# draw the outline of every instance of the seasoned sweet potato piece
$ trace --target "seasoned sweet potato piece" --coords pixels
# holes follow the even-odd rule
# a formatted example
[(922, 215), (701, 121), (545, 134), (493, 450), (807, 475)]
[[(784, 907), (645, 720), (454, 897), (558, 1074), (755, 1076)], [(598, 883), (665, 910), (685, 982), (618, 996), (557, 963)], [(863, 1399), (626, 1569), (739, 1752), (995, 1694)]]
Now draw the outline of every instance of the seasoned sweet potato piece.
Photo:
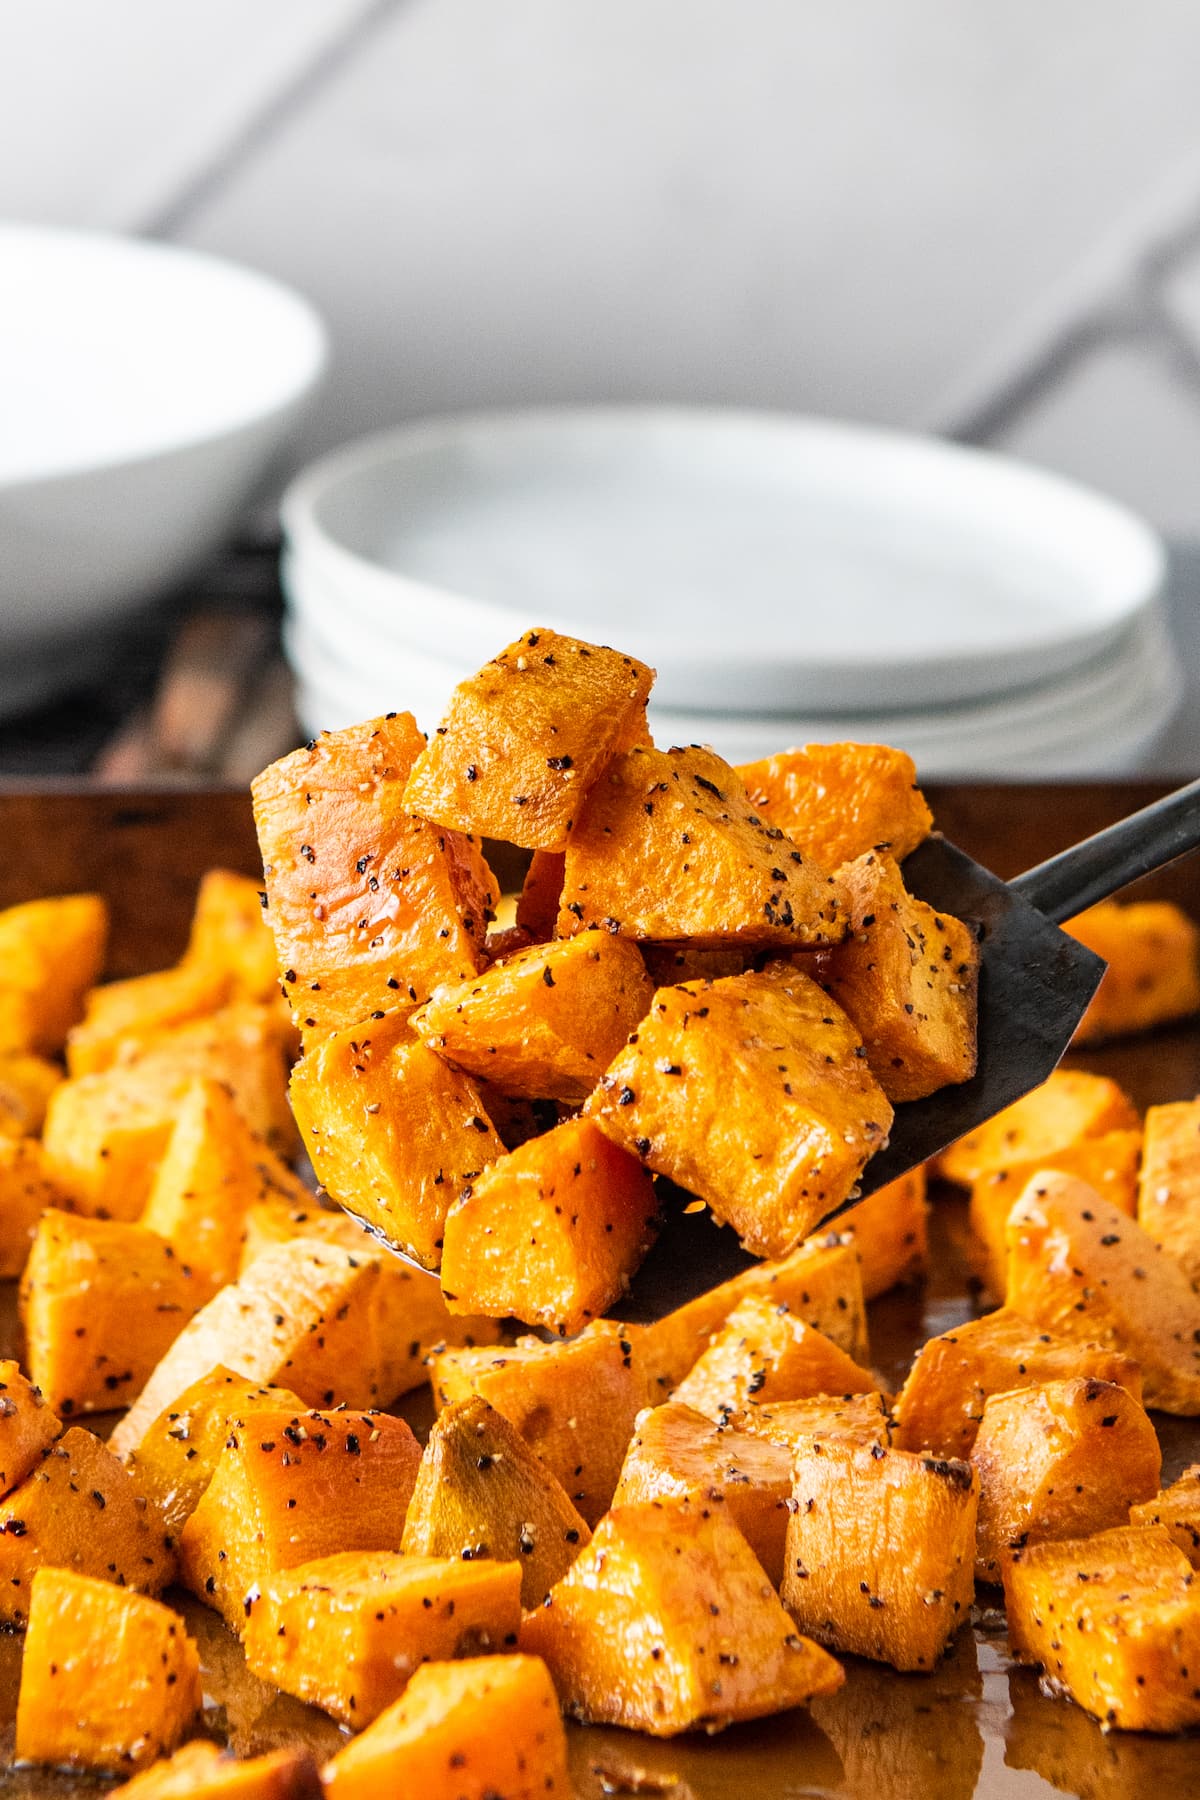
[(430, 1374), (439, 1408), (478, 1394), (507, 1418), (545, 1462), (589, 1525), (593, 1525), (610, 1503), (634, 1421), (648, 1399), (646, 1377), (637, 1356), (636, 1329), (600, 1319), (568, 1343), (546, 1343), (527, 1337), (506, 1349), (450, 1349), (435, 1356)]
[(883, 1394), (876, 1392), (837, 1397), (821, 1396), (779, 1402), (771, 1406), (751, 1405), (734, 1415), (729, 1424), (786, 1448), (793, 1460), (798, 1453), (819, 1454), (823, 1444), (834, 1440), (862, 1447), (889, 1447), (892, 1442), (892, 1428)]
[(34, 1579), (17, 1711), (16, 1754), (24, 1761), (123, 1773), (148, 1765), (178, 1744), (202, 1702), (199, 1656), (180, 1616), (160, 1602), (63, 1569), (40, 1569)]
[(690, 1500), (697, 1505), (722, 1503), (776, 1587), (781, 1580), (792, 1475), (792, 1451), (765, 1436), (718, 1423), (687, 1405), (670, 1402), (639, 1414), (613, 1500), (614, 1508), (662, 1499)]
[(34, 1139), (5, 1137), (0, 1133), (0, 1278), (18, 1277), (22, 1272), (42, 1214), (51, 1206), (65, 1211), (71, 1208), (71, 1200), (66, 1190), (52, 1175), (43, 1145)]
[(212, 1480), (184, 1525), (179, 1540), (180, 1578), (236, 1631), (243, 1631), (269, 1575), (342, 1551), (398, 1550), (421, 1451), (407, 1423), (388, 1414), (344, 1410), (295, 1412), (286, 1407), (254, 1407), (242, 1429), (233, 1428), (219, 1456)]
[(1200, 1099), (1150, 1107), (1146, 1112), (1142, 1165), (1136, 1205), (1137, 1221), (1150, 1237), (1177, 1260), (1195, 1286), (1200, 1280)]
[(928, 1255), (928, 1209), (925, 1168), (920, 1166), (865, 1197), (839, 1219), (831, 1231), (820, 1236), (818, 1242), (844, 1244), (853, 1250), (859, 1264), (864, 1300), (871, 1301), (895, 1286), (917, 1281), (926, 1271)]
[(1140, 1120), (1131, 1100), (1112, 1079), (1080, 1070), (1056, 1069), (1048, 1080), (965, 1136), (933, 1160), (931, 1171), (968, 1187), (992, 1171), (1023, 1161), (1032, 1161), (1040, 1167), (1055, 1167), (1055, 1157), (1068, 1145), (1117, 1130), (1140, 1128)]
[(489, 1163), (504, 1155), (504, 1147), (487, 1114), (481, 1094), (471, 1077), (450, 1067), (414, 1036), (402, 1014), (389, 1014), (331, 1034), (309, 1050), (292, 1074), (292, 1100), (303, 1141), (326, 1192), (393, 1244), (428, 1267), (438, 1267), (445, 1218), (451, 1204)]
[(588, 793), (610, 759), (645, 737), (645, 703), (653, 680), (653, 670), (617, 651), (541, 629), (526, 633), (456, 688), (444, 719), (414, 764), (404, 796), (408, 809), (438, 823), (537, 850), (562, 851), (571, 838)]
[(780, 828), (819, 864), (832, 870), (870, 850), (886, 851), (900, 863), (932, 830), (933, 817), (916, 782), (916, 767), (906, 752), (885, 746), (843, 742), (795, 748), (737, 768), (754, 806), (772, 824)]
[(1081, 1139), (1056, 1151), (1050, 1161), (1024, 1158), (987, 1172), (972, 1184), (969, 1215), (971, 1227), (978, 1244), (978, 1260), (989, 1287), (998, 1298), (1004, 1295), (1007, 1276), (1007, 1222), (1010, 1211), (1031, 1178), (1044, 1166), (1077, 1176), (1129, 1217), (1134, 1215), (1143, 1139), (1140, 1130), (1123, 1129)]
[(321, 1775), (328, 1800), (375, 1800), (392, 1789), (400, 1768), (409, 1791), (423, 1800), (485, 1800), (494, 1793), (506, 1800), (569, 1800), (572, 1792), (565, 1735), (555, 1691), (544, 1664), (536, 1657), (514, 1655), (425, 1664), (417, 1670), (401, 1698), (326, 1764)]
[(468, 982), (440, 986), (411, 1022), (423, 1041), (447, 1060), (515, 1095), (582, 1102), (650, 1007), (654, 991), (636, 946), (627, 940), (592, 930), (572, 939), (536, 945), (511, 955)]
[(1181, 1549), (1195, 1568), (1200, 1569), (1200, 1463), (1189, 1466), (1171, 1486), (1145, 1502), (1130, 1508), (1129, 1520), (1132, 1525), (1160, 1525), (1168, 1531), (1175, 1544)]
[(1130, 1519), (1130, 1507), (1158, 1492), (1162, 1458), (1154, 1427), (1140, 1405), (1117, 1384), (1079, 1377), (1030, 1387), (988, 1398), (971, 1458), (980, 1486), (975, 1578), (999, 1583), (1005, 1563), (1027, 1543), (1087, 1536)]
[(651, 1243), (656, 1202), (653, 1183), (636, 1158), (606, 1136), (589, 1117), (565, 1120), (550, 1131), (487, 1166), (460, 1196), (446, 1217), (441, 1279), (449, 1311), (515, 1318), (556, 1330), (563, 1337), (576, 1334), (620, 1297)]
[(1200, 1597), (1189, 1562), (1162, 1527), (1124, 1526), (1084, 1539), (1030, 1545), (1004, 1570), (1010, 1644), (1019, 1659), (1040, 1664), (1054, 1683), (1096, 1718), (1124, 1730), (1176, 1731), (1200, 1723), (1200, 1706), (1194, 1671), (1200, 1664)]
[(1140, 1404), (1143, 1390), (1140, 1367), (1131, 1357), (1100, 1342), (1081, 1341), (1072, 1335), (1042, 1329), (1014, 1311), (1004, 1307), (928, 1340), (918, 1355), (894, 1406), (897, 1446), (942, 1457), (970, 1457), (987, 1397), (1039, 1383), (1081, 1376), (1121, 1385)]
[(1174, 903), (1163, 901), (1124, 903), (1108, 899), (1066, 923), (1062, 928), (1105, 960), (1108, 965), (1100, 986), (1074, 1036), (1074, 1044), (1087, 1044), (1142, 1031), (1173, 1020), (1189, 1017), (1200, 1010), (1200, 929)]
[(364, 1728), (400, 1696), (420, 1663), (515, 1647), (521, 1616), (521, 1570), (516, 1562), (402, 1555), (391, 1552), (349, 1551), (316, 1559), (266, 1577), (243, 1633), (247, 1664), (254, 1674), (321, 1708), (354, 1730)]
[(86, 997), (83, 1017), (68, 1035), (66, 1051), (68, 1071), (72, 1077), (98, 1072), (112, 1065), (125, 1041), (188, 1022), (222, 1008), (229, 998), (232, 984), (229, 975), (220, 968), (194, 962), (92, 988)]
[(160, 1513), (109, 1449), (90, 1433), (75, 1426), (43, 1451), (37, 1465), (0, 1505), (0, 1622), (21, 1625), (28, 1616), (30, 1588), (35, 1571), (43, 1567), (61, 1568), (150, 1593), (158, 1593), (174, 1575), (175, 1559)]
[(822, 1394), (845, 1395), (875, 1391), (875, 1378), (819, 1331), (763, 1296), (748, 1296), (732, 1311), (673, 1394), (672, 1401), (689, 1407), (719, 1423), (757, 1401), (765, 1405)]
[(435, 1421), (424, 1452), (406, 1519), (401, 1548), (407, 1556), (514, 1561), (520, 1564), (521, 1605), (536, 1607), (590, 1539), (590, 1530), (551, 1471), (506, 1418), (476, 1394), (445, 1408)]
[(84, 995), (99, 979), (107, 942), (108, 910), (99, 894), (79, 894), (31, 901), (0, 911), (0, 1050), (55, 1056), (62, 1050), (69, 1030), (82, 1015)]
[(1171, 1413), (1200, 1414), (1200, 1299), (1177, 1263), (1136, 1224), (1076, 1177), (1049, 1172), (1034, 1177), (1010, 1214), (1008, 1225), (1008, 1279), (1006, 1305), (1042, 1327), (1072, 1338), (1104, 1342), (1136, 1358), (1142, 1369), (1145, 1404)]
[(29, 1475), (39, 1462), (43, 1453), (61, 1434), (62, 1426), (54, 1411), (46, 1402), (40, 1390), (26, 1378), (15, 1359), (0, 1360), (0, 1496), (6, 1495)]
[(462, 979), (478, 971), (487, 921), (499, 892), (478, 847), (471, 839), (417, 817), (405, 798), (405, 782), (425, 742), (410, 713), (398, 713), (321, 736), (272, 765), (253, 781), (252, 791), (277, 961), (297, 1025), (328, 1030), (366, 1019), (392, 996), (423, 1000), (439, 981)]
[(585, 1107), (608, 1134), (650, 1166), (706, 1201), (718, 1221), (732, 1225), (752, 1254), (780, 1258), (851, 1193), (869, 1157), (887, 1141), (893, 1110), (861, 1055), (861, 1041), (849, 1020), (810, 978), (781, 963), (757, 973), (657, 990), (649, 1013)]
[(798, 1635), (747, 1542), (721, 1502), (660, 1501), (614, 1508), (599, 1525), (591, 1543), (539, 1609), (525, 1616), (520, 1639), (522, 1648), (545, 1657), (565, 1710), (579, 1718), (668, 1736), (699, 1727), (712, 1732), (734, 1722), (805, 1704), (817, 1694), (835, 1691), (844, 1678), (840, 1666), (809, 1640)]
[(635, 749), (614, 761), (592, 790), (566, 852), (558, 933), (566, 937), (593, 925), (637, 939), (668, 941), (689, 940), (694, 946), (793, 949), (835, 943), (844, 933), (833, 879), (778, 830), (759, 821), (734, 770), (711, 750), (690, 747), (670, 750)]
[(273, 937), (264, 915), (265, 897), (257, 881), (223, 868), (208, 869), (199, 883), (184, 964), (225, 973), (237, 998), (265, 1002), (276, 994), (279, 979)]
[(238, 1274), (242, 1273), (265, 1251), (293, 1241), (299, 1237), (308, 1237), (372, 1255), (377, 1251), (377, 1242), (363, 1223), (340, 1208), (327, 1205), (309, 1190), (303, 1190), (303, 1198), (292, 1200), (276, 1196), (255, 1201), (246, 1211), (240, 1246)]
[(876, 1443), (867, 1447), (833, 1435), (797, 1451), (781, 1596), (799, 1627), (834, 1649), (863, 1655), (909, 1671), (931, 1668), (958, 1627), (966, 1622), (973, 1597), (978, 1487), (969, 1463), (917, 1455)]
[(151, 1765), (127, 1783), (121, 1792), (133, 1800), (321, 1800), (320, 1779), (309, 1752), (301, 1749), (278, 1749), (241, 1761), (208, 1739), (196, 1739), (184, 1745), (174, 1756)]
[(0, 1053), (0, 1137), (19, 1138), (36, 1135), (42, 1131), (50, 1099), (64, 1079), (59, 1064), (38, 1055), (24, 1052)]
[(517, 929), (527, 933), (530, 942), (546, 942), (555, 936), (564, 871), (564, 852), (534, 850), (516, 905), (514, 922)]

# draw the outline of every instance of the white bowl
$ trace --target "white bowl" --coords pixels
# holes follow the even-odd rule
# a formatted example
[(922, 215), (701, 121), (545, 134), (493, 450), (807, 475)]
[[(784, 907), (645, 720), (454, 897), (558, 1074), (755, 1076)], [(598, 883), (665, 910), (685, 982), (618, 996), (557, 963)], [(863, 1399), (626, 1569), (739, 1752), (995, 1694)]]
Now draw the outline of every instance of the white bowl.
[(220, 545), (307, 401), (326, 363), (325, 328), (307, 301), (256, 273), (189, 251), (109, 236), (0, 223), (0, 622), (0, 647), (22, 656), (133, 608), (181, 579)]

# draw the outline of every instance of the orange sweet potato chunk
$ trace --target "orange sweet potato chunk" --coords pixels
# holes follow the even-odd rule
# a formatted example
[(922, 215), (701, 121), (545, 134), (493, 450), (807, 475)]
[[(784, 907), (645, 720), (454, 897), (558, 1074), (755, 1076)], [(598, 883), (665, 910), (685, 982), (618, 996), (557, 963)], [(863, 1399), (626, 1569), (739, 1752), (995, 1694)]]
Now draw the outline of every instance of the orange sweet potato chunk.
[(559, 851), (534, 850), (515, 908), (515, 928), (527, 934), (530, 942), (545, 942), (555, 936), (564, 872), (564, 853)]
[(220, 1009), (230, 997), (231, 979), (223, 969), (194, 962), (92, 988), (86, 997), (83, 1017), (68, 1035), (66, 1051), (68, 1071), (72, 1077), (98, 1072), (112, 1065), (125, 1041), (188, 1022)]
[(30, 1052), (52, 1057), (62, 1051), (68, 1032), (82, 1015), (84, 995), (99, 979), (107, 943), (109, 911), (99, 894), (78, 894), (30, 901), (0, 911), (0, 1051)]
[(865, 1197), (838, 1220), (833, 1230), (819, 1238), (819, 1242), (844, 1244), (852, 1249), (859, 1263), (864, 1300), (871, 1301), (896, 1286), (916, 1282), (925, 1272), (928, 1260), (928, 1211), (926, 1172), (922, 1165)]
[(1136, 1214), (1138, 1222), (1151, 1238), (1176, 1259), (1194, 1285), (1200, 1282), (1200, 1099), (1150, 1107), (1146, 1114), (1142, 1163), (1137, 1192)]
[(749, 1405), (730, 1420), (732, 1426), (765, 1439), (787, 1450), (792, 1461), (802, 1452), (806, 1455), (820, 1454), (825, 1443), (836, 1441), (863, 1447), (890, 1448), (894, 1437), (885, 1397), (878, 1392), (835, 1397), (827, 1395), (779, 1402), (771, 1406)]
[(1078, 1069), (1056, 1069), (1048, 1080), (971, 1132), (933, 1160), (931, 1171), (968, 1187), (986, 1174), (1019, 1161), (1033, 1161), (1040, 1167), (1055, 1167), (1055, 1156), (1068, 1145), (1117, 1130), (1140, 1128), (1140, 1118), (1132, 1102), (1114, 1080)]
[(52, 1175), (48, 1158), (41, 1142), (30, 1138), (9, 1138), (0, 1133), (0, 1278), (18, 1277), (22, 1272), (42, 1214), (50, 1207), (69, 1211), (72, 1203), (67, 1191)]
[(1188, 1466), (1173, 1484), (1152, 1498), (1130, 1509), (1130, 1523), (1136, 1525), (1156, 1525), (1164, 1527), (1195, 1569), (1200, 1570), (1200, 1463)]
[(222, 972), (228, 977), (237, 998), (265, 1002), (277, 993), (278, 979), (274, 940), (265, 918), (265, 896), (258, 881), (222, 868), (208, 869), (199, 884), (184, 963)]
[(30, 1474), (40, 1461), (43, 1453), (60, 1435), (62, 1426), (54, 1411), (46, 1402), (40, 1390), (28, 1380), (14, 1359), (0, 1360), (0, 1497), (7, 1494)]
[(63, 1081), (63, 1073), (58, 1063), (36, 1054), (24, 1052), (0, 1052), (0, 1137), (17, 1138), (37, 1135), (42, 1131), (50, 1099)]
[(1072, 1042), (1087, 1044), (1146, 1030), (1200, 1011), (1200, 929), (1174, 903), (1162, 901), (1123, 903), (1108, 899), (1066, 923), (1062, 928), (1105, 960), (1109, 966)]
[(631, 657), (545, 629), (529, 631), (454, 690), (446, 717), (414, 764), (404, 796), (409, 809), (441, 824), (537, 850), (560, 851), (567, 846), (591, 787), (612, 757), (644, 737), (644, 711), (654, 672)]
[(861, 1039), (848, 1018), (809, 977), (786, 965), (775, 964), (757, 973), (657, 990), (649, 1013), (629, 1045), (614, 1060), (585, 1109), (607, 1133), (648, 1165), (706, 1201), (717, 1220), (732, 1226), (753, 1255), (783, 1257), (851, 1192), (870, 1156), (886, 1142), (893, 1108), (861, 1055)]
[(635, 749), (616, 759), (594, 786), (566, 852), (558, 931), (567, 937), (593, 924), (638, 940), (689, 941), (698, 947), (799, 948), (835, 943), (844, 933), (835, 884), (819, 865), (805, 857), (782, 832), (757, 818), (736, 772), (710, 749), (690, 747), (669, 750)]
[(366, 1018), (394, 996), (423, 1000), (439, 981), (465, 978), (479, 969), (486, 924), (499, 892), (476, 843), (416, 816), (405, 798), (405, 782), (425, 743), (410, 713), (399, 713), (319, 736), (310, 747), (293, 752), (257, 776), (252, 789), (278, 966), (297, 1025), (331, 1030)]
[(764, 1296), (748, 1296), (731, 1312), (671, 1398), (720, 1423), (755, 1402), (765, 1405), (822, 1394), (842, 1396), (875, 1391), (876, 1383), (870, 1371), (858, 1365), (822, 1333)]
[(1044, 1166), (1078, 1176), (1106, 1200), (1130, 1217), (1135, 1213), (1139, 1166), (1142, 1157), (1143, 1135), (1139, 1129), (1121, 1129), (1081, 1139), (1056, 1151), (1051, 1158), (1022, 1158), (988, 1171), (972, 1184), (969, 1213), (971, 1229), (977, 1241), (978, 1261), (990, 1289), (998, 1298), (1004, 1295), (1007, 1277), (1007, 1217), (1031, 1178)]
[(917, 783), (915, 764), (905, 752), (886, 746), (844, 742), (789, 750), (737, 769), (755, 806), (770, 823), (779, 827), (820, 865), (832, 870), (870, 850), (886, 851), (899, 863), (928, 835), (934, 820)]
[(207, 1739), (194, 1739), (168, 1759), (154, 1763), (132, 1779), (121, 1791), (132, 1800), (321, 1800), (321, 1787), (316, 1767), (306, 1750), (279, 1748), (242, 1761)]

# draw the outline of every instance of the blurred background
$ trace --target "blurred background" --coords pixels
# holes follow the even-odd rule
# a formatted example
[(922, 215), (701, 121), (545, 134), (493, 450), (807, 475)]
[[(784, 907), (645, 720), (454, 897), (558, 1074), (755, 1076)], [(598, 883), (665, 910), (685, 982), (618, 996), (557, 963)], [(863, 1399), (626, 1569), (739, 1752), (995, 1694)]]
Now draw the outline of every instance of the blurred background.
[(687, 402), (792, 410), (932, 432), (1008, 452), (1082, 479), (1140, 511), (1169, 542), (1168, 611), (1189, 694), (1142, 764), (1173, 775), (1200, 769), (1191, 700), (1200, 653), (1200, 245), (1200, 12), (1187, 0), (1012, 0), (1003, 8), (962, 7), (957, 0), (844, 0), (835, 7), (785, 0), (340, 0), (46, 0), (8, 15), (0, 71), (0, 217), (120, 232), (214, 253), (278, 278), (311, 300), (328, 325), (331, 360), (319, 398), (240, 517), (234, 543), (203, 576), (91, 640), (91, 670), (67, 694), (0, 721), (0, 770), (135, 775), (145, 769), (155, 694), (173, 655), (221, 725), (215, 741), (170, 749), (177, 767), (243, 779), (291, 733), (288, 675), (274, 659), (279, 612), (273, 498), (289, 470), (365, 432), (435, 413), (556, 402)]

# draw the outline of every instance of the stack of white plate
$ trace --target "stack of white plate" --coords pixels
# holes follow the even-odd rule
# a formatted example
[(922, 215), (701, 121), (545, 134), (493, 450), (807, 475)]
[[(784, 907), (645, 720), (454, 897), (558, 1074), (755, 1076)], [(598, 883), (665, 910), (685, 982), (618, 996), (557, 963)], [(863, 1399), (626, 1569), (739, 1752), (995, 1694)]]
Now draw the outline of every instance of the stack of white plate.
[(798, 743), (847, 739), (895, 743), (912, 753), (923, 777), (1057, 777), (1130, 773), (1143, 765), (1181, 698), (1182, 682), (1162, 610), (1163, 547), (1145, 523), (1111, 501), (1042, 471), (933, 440), (784, 415), (665, 409), (587, 409), (437, 419), (366, 440), (324, 459), (294, 482), (284, 502), (287, 641), (303, 723), (312, 734), (393, 709), (412, 710), (427, 730), (438, 721), (454, 684), (532, 625), (615, 645), (657, 667), (650, 723), (659, 743), (706, 742), (735, 762)]

